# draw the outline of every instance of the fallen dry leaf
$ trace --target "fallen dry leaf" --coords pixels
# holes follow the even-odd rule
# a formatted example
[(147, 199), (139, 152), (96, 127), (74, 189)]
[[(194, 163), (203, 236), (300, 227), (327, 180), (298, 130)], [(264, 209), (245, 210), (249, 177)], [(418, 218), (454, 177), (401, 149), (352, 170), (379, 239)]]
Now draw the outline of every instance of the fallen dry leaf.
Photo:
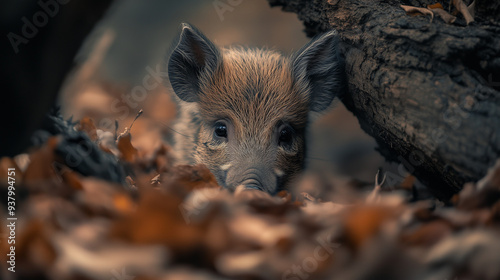
[(429, 5), (426, 7), (429, 9), (444, 9), (441, 3), (437, 3)]
[[(422, 201), (406, 195), (415, 188), (415, 178), (409, 175), (398, 188), (389, 191), (381, 190), (383, 181), (377, 178), (370, 200), (366, 200), (365, 184), (353, 184), (332, 175), (318, 176), (310, 174), (300, 181), (295, 191), (282, 191), (275, 196), (257, 190), (240, 187), (234, 192), (221, 188), (212, 174), (205, 166), (172, 165), (170, 148), (162, 144), (151, 156), (146, 156), (132, 146), (130, 132), (127, 128), (118, 140), (101, 149), (81, 132), (74, 137), (63, 134), (52, 138), (29, 154), (31, 160), (18, 187), (20, 198), (17, 214), (20, 222), (17, 228), (16, 279), (296, 279), (455, 279), (499, 279), (500, 235), (500, 160), (478, 183), (468, 183), (454, 199), (454, 204), (447, 206), (431, 197)], [(81, 141), (95, 145), (91, 153), (78, 166), (62, 160), (57, 153), (68, 155), (78, 149)], [(2, 261), (6, 261), (8, 246), (1, 242)], [(4, 158), (0, 162), (3, 169), (13, 164), (12, 159)], [(109, 154), (112, 149), (120, 150), (121, 155)], [(2, 206), (0, 214), (5, 220), (5, 213)], [(4, 227), (0, 231), (3, 236), (8, 232)], [(118, 169), (124, 163), (125, 170)]]
[(434, 14), (435, 13), (440, 16), (443, 20), (445, 22), (449, 24), (454, 23), (456, 19), (456, 17), (450, 14), (443, 9), (441, 8), (431, 8), (431, 10)]
[(92, 141), (97, 141), (98, 139), (97, 130), (95, 125), (93, 119), (92, 119), (88, 117), (84, 117), (80, 122), (76, 129), (79, 131), (83, 131), (89, 136)]
[(430, 22), (432, 22), (434, 15), (430, 9), (412, 6), (404, 5), (400, 5), (400, 7), (404, 9), (407, 13), (408, 14), (414, 13), (418, 13), (431, 16)]
[(127, 162), (131, 163), (135, 161), (138, 156), (138, 152), (136, 148), (131, 144), (131, 134), (127, 132), (121, 135), (120, 136), (117, 141), (117, 147), (120, 152), (120, 158)]
[(347, 243), (355, 249), (359, 249), (365, 242), (375, 236), (382, 224), (397, 215), (398, 209), (396, 208), (381, 206), (362, 206), (351, 208), (345, 211), (344, 225), (345, 229), (344, 237), (346, 238)]
[(459, 12), (464, 16), (467, 25), (474, 21), (474, 18), (469, 11), (468, 7), (465, 4), (462, 0), (452, 0), (453, 5), (454, 5)]
[(201, 241), (204, 234), (202, 226), (198, 224), (187, 224), (182, 214), (181, 209), (182, 200), (177, 196), (170, 194), (165, 194), (158, 190), (142, 190), (142, 194), (137, 206), (136, 211), (121, 218), (116, 221), (111, 230), (111, 237), (136, 244), (161, 244), (169, 248), (178, 253), (185, 253), (192, 252), (201, 245)]

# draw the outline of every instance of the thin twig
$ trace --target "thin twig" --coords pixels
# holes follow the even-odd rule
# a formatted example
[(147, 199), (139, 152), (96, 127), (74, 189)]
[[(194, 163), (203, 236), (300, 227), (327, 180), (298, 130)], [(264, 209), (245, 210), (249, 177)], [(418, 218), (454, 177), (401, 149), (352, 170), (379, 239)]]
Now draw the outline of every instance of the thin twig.
[(381, 181), (379, 183), (379, 180), (380, 170), (378, 170), (375, 177), (375, 183), (373, 191), (370, 194), (367, 198), (366, 201), (368, 203), (373, 203), (377, 202), (379, 198), (379, 194), (383, 184), (384, 184), (386, 179), (386, 175), (384, 172), (384, 175)]
[(138, 118), (142, 115), (143, 111), (143, 109), (139, 110), (139, 111), (134, 119), (131, 124), (129, 128), (129, 132), (130, 131), (133, 125)]
[(118, 120), (115, 119), (115, 127), (114, 136), (114, 140), (116, 141), (118, 137), (118, 126), (119, 128)]

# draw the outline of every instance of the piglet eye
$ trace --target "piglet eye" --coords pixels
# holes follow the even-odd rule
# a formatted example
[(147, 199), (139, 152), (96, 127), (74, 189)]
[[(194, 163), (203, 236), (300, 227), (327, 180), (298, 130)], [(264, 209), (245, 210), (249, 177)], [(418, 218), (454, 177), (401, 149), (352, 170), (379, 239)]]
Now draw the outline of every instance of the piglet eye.
[(226, 124), (219, 122), (218, 121), (215, 125), (215, 129), (214, 131), (216, 136), (220, 137), (227, 138), (227, 128)]
[(292, 142), (293, 134), (293, 130), (289, 127), (285, 127), (280, 130), (279, 140), (279, 144), (282, 145), (286, 145), (291, 143)]

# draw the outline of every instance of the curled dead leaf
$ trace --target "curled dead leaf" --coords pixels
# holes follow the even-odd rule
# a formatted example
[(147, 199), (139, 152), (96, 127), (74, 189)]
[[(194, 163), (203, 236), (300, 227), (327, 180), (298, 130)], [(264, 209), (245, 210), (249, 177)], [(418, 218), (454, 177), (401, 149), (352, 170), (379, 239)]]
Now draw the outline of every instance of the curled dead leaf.
[(442, 18), (444, 22), (450, 24), (456, 21), (456, 17), (450, 14), (443, 9), (441, 8), (430, 8), (432, 12), (436, 14)]
[(137, 150), (131, 143), (131, 134), (127, 132), (118, 137), (117, 143), (117, 147), (120, 152), (120, 158), (125, 161), (130, 163), (135, 161), (138, 155), (138, 151)]
[(434, 15), (430, 9), (412, 6), (405, 5), (401, 5), (399, 6), (405, 10), (407, 14), (418, 13), (431, 16), (431, 18), (430, 22), (432, 22)]
[(428, 5), (427, 8), (430, 9), (435, 9), (439, 8), (440, 9), (444, 9), (441, 3), (436, 3), (434, 4)]
[(468, 8), (462, 0), (452, 0), (453, 5), (454, 5), (459, 12), (464, 16), (467, 25), (474, 21), (474, 17), (471, 14)]

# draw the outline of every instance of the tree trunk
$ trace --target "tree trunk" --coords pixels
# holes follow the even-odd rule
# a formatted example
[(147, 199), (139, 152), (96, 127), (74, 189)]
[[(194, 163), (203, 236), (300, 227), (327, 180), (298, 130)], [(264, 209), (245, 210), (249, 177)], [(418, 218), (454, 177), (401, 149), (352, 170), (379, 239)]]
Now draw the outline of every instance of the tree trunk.
[[(429, 15), (408, 15), (399, 4), (423, 7), (434, 4), (436, 0), (379, 1), (369, 0), (268, 0), (272, 6), (283, 6), (283, 10), (297, 13), (306, 27), (306, 31), (309, 36), (331, 29), (337, 29), (342, 40), (341, 49), (344, 55), (348, 89), (342, 98), (343, 103), (355, 114), (364, 130), (376, 139), (381, 153), (388, 160), (401, 162), (440, 198), (447, 199), (468, 181), (478, 181), (500, 156), (500, 6), (498, 2), (482, 0), (477, 3), (475, 21), (467, 26), (462, 15), (458, 15), (454, 24), (446, 24), (436, 15), (431, 23)], [(440, 1), (447, 11), (450, 2)]]

